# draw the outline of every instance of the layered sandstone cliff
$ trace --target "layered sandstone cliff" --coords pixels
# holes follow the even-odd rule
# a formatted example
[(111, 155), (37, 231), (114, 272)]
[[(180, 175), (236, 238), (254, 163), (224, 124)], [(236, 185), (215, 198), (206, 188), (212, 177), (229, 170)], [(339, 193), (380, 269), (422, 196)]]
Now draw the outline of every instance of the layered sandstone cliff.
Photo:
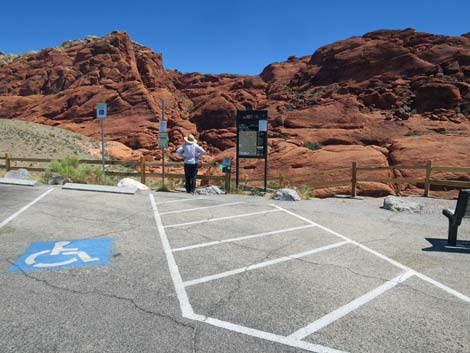
[[(211, 154), (209, 158), (218, 159), (235, 154), (235, 116), (238, 109), (265, 109), (269, 110), (270, 152), (270, 173), (307, 174), (316, 170), (350, 165), (353, 160), (363, 165), (416, 164), (431, 160), (438, 164), (470, 166), (468, 147), (470, 132), (470, 34), (454, 37), (419, 33), (412, 29), (400, 30), (380, 30), (334, 43), (320, 48), (311, 55), (299, 58), (292, 56), (285, 62), (269, 64), (258, 76), (219, 74), (182, 73), (164, 68), (161, 54), (132, 41), (126, 33), (117, 31), (103, 37), (89, 37), (17, 57), (2, 55), (0, 59), (0, 117), (34, 121), (60, 127), (94, 137), (99, 137), (99, 125), (93, 115), (96, 102), (108, 102), (109, 117), (106, 121), (107, 138), (132, 149), (133, 155), (158, 156), (157, 142), (158, 122), (161, 118), (161, 100), (165, 98), (171, 147), (181, 144), (184, 134), (194, 133)], [(399, 191), (414, 192), (409, 186), (378, 184), (363, 184), (362, 192), (375, 195)], [(260, 174), (263, 168), (256, 168), (257, 160), (244, 160), (244, 174)], [(396, 175), (415, 176), (414, 172), (397, 170)], [(445, 175), (455, 179), (469, 179), (468, 175)]]

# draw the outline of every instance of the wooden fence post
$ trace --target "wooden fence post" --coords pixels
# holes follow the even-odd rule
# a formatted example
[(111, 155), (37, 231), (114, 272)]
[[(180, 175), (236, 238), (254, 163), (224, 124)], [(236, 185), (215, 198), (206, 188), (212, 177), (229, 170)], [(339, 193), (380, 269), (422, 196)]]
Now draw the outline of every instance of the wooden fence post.
[(432, 161), (428, 161), (426, 164), (426, 173), (424, 189), (424, 196), (427, 197), (429, 196), (430, 185), (430, 181), (432, 170)]
[(352, 162), (352, 170), (351, 189), (351, 193), (352, 197), (356, 197), (357, 196), (357, 192), (356, 188), (357, 184), (357, 162), (353, 161), (355, 162)]
[(5, 153), (5, 161), (6, 171), (9, 171), (11, 168), (11, 161), (9, 155), (9, 153)]
[(143, 156), (141, 156), (140, 160), (141, 178), (141, 183), (145, 185), (146, 181), (145, 166), (145, 160)]

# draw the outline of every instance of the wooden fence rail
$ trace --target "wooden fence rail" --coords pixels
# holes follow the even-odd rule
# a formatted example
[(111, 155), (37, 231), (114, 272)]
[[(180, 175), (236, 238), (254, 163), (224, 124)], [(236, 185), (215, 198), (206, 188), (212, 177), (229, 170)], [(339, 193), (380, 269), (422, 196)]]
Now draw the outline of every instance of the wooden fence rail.
[[(161, 167), (161, 162), (151, 162), (147, 161), (142, 157), (139, 161), (131, 160), (105, 160), (105, 165), (119, 165), (134, 168), (138, 167), (139, 171), (105, 171), (105, 174), (111, 176), (127, 176), (140, 177), (140, 181), (145, 185), (147, 177), (153, 177), (162, 178), (162, 173), (151, 172), (147, 171), (148, 167), (156, 168)], [(13, 162), (51, 163), (54, 159), (39, 158), (11, 157), (7, 152), (4, 156), (0, 156), (0, 160), (5, 160), (5, 164), (0, 164), (0, 168), (4, 168), (8, 171), (22, 168), (30, 171), (43, 172), (48, 168), (42, 167), (18, 166)], [(201, 174), (197, 176), (197, 179), (211, 181), (223, 181), (226, 192), (230, 192), (231, 186), (231, 176), (226, 171), (225, 175), (215, 175)], [(185, 178), (184, 174), (166, 172), (165, 177), (172, 179), (184, 179)], [(100, 160), (81, 159), (78, 163), (101, 165), (102, 161)], [(185, 162), (166, 162), (164, 166), (174, 166), (183, 167)], [(202, 163), (198, 165), (201, 168), (207, 168), (216, 167), (217, 163)]]
[[(280, 181), (280, 183), (287, 180), (311, 177), (318, 175), (331, 174), (346, 172), (351, 173), (351, 179), (333, 180), (321, 182), (308, 182), (306, 183), (314, 188), (324, 188), (334, 186), (338, 186), (351, 185), (351, 196), (357, 197), (357, 184), (361, 182), (396, 183), (419, 184), (424, 184), (424, 189), (423, 196), (429, 196), (429, 192), (431, 185), (440, 186), (446, 186), (456, 188), (470, 188), (470, 181), (446, 180), (432, 178), (432, 172), (437, 171), (442, 172), (465, 173), (470, 173), (470, 167), (442, 166), (433, 166), (430, 160), (425, 165), (404, 165), (382, 166), (359, 166), (357, 162), (352, 162), (351, 168), (341, 168), (317, 171), (313, 171), (308, 174), (291, 175), (283, 176), (268, 176), (268, 181)], [(425, 178), (407, 177), (360, 177), (360, 172), (382, 171), (389, 170), (408, 170), (406, 169), (417, 170), (422, 170), (425, 174)], [(244, 183), (261, 181), (264, 179), (258, 178), (246, 179)]]
[[(364, 182), (395, 183), (424, 184), (424, 196), (429, 196), (430, 186), (446, 186), (454, 188), (470, 188), (470, 181), (433, 179), (432, 172), (466, 173), (470, 173), (470, 167), (450, 166), (433, 166), (430, 160), (425, 165), (365, 166), (361, 166), (356, 162), (352, 162), (351, 167), (347, 167), (325, 170), (317, 170), (307, 174), (267, 176), (269, 181), (278, 181), (280, 185), (289, 180), (298, 179), (320, 175), (328, 175), (347, 172), (351, 174), (351, 179), (336, 179), (308, 184), (315, 188), (323, 188), (337, 186), (351, 185), (351, 193), (352, 197), (357, 197), (357, 183)], [(104, 165), (119, 165), (138, 169), (138, 171), (106, 171), (106, 175), (119, 176), (130, 176), (139, 177), (144, 185), (147, 177), (153, 177), (162, 178), (162, 172), (147, 171), (148, 167), (156, 168), (161, 167), (161, 162), (155, 161), (147, 161), (142, 157), (139, 161), (121, 160), (106, 160)], [(4, 156), (0, 156), (0, 161), (5, 161), (0, 167), (9, 170), (23, 168), (32, 171), (44, 172), (47, 168), (18, 166), (13, 162), (27, 162), (50, 163), (53, 159), (37, 158), (11, 157), (7, 152)], [(425, 178), (405, 177), (360, 177), (361, 172), (403, 170), (407, 169), (416, 170), (423, 170)], [(206, 174), (198, 175), (197, 178), (201, 180), (224, 182), (226, 192), (231, 192), (231, 172), (227, 171), (222, 175), (214, 175)], [(174, 179), (184, 179), (184, 174), (167, 172), (164, 176)], [(101, 165), (102, 161), (83, 159), (80, 163)], [(183, 167), (184, 162), (166, 162), (165, 166)], [(218, 163), (201, 163), (200, 168), (215, 168)], [(264, 181), (264, 178), (245, 178), (244, 183)]]

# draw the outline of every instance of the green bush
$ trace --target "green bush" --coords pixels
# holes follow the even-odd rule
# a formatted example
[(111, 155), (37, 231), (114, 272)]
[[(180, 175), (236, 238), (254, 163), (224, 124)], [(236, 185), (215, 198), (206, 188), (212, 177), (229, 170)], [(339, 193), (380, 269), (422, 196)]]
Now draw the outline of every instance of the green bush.
[(315, 193), (313, 187), (312, 187), (307, 184), (301, 184), (297, 186), (296, 185), (295, 189), (299, 195), (302, 199), (307, 200), (311, 198), (315, 197)]
[(162, 180), (155, 181), (150, 183), (150, 188), (155, 189), (159, 191), (168, 191), (166, 192), (173, 191), (178, 186), (184, 186), (184, 181), (182, 184), (181, 180), (177, 181), (174, 180), (176, 179), (170, 178), (166, 178), (164, 183), (163, 184)]
[(268, 181), (267, 183), (267, 187), (271, 189), (277, 189), (281, 188), (281, 186), (279, 182), (272, 181)]
[(316, 150), (321, 149), (322, 145), (317, 142), (306, 142), (305, 141), (304, 146), (307, 148), (311, 150)]
[(57, 175), (63, 176), (67, 182), (84, 183), (98, 183), (102, 182), (107, 183), (111, 183), (111, 179), (103, 180), (101, 167), (95, 166), (88, 164), (79, 164), (79, 157), (75, 155), (68, 155), (60, 160), (53, 160), (48, 167), (47, 167), (43, 177), (44, 181), (47, 182), (52, 176)]
[(404, 135), (407, 136), (420, 136), (424, 134), (420, 131), (414, 130), (410, 131), (409, 131)]
[(252, 196), (264, 196), (265, 193), (264, 192), (262, 189), (254, 187), (254, 188), (251, 189), (249, 195)]

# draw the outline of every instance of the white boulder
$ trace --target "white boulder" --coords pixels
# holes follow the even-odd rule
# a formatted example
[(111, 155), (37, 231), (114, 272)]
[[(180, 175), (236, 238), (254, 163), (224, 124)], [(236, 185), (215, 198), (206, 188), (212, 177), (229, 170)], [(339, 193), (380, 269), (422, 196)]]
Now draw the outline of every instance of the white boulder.
[(28, 170), (21, 168), (22, 169), (12, 170), (11, 170), (7, 172), (4, 174), (4, 178), (9, 179), (15, 179), (28, 180), (32, 180), (32, 178)]
[(135, 188), (136, 188), (140, 190), (148, 190), (149, 188), (145, 185), (131, 178), (124, 178), (119, 181), (117, 185), (118, 187)]
[(406, 200), (400, 197), (392, 196), (388, 196), (384, 198), (383, 208), (389, 210), (396, 212), (420, 213), (423, 211), (423, 205), (418, 203)]
[(301, 198), (296, 191), (292, 189), (285, 188), (277, 191), (276, 192), (274, 196), (275, 201), (276, 200), (289, 201), (299, 201), (302, 199)]
[(195, 193), (198, 194), (202, 195), (215, 194), (224, 194), (224, 192), (218, 187), (214, 185), (209, 186), (204, 188), (199, 188), (195, 190)]

